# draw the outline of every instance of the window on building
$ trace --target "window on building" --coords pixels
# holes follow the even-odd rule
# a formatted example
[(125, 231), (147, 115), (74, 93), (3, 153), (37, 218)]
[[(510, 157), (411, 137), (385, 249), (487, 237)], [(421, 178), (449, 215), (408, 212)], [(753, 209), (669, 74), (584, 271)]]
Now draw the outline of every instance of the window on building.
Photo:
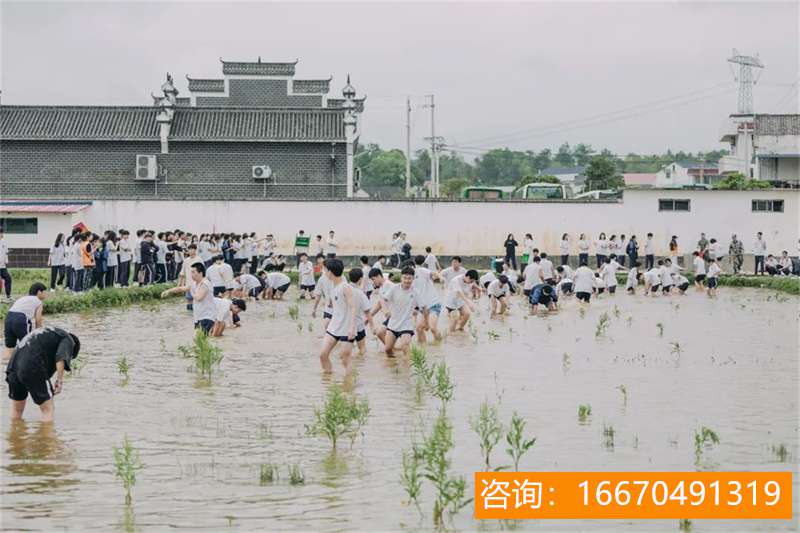
[(690, 211), (690, 200), (686, 199), (659, 199), (659, 211)]
[(752, 212), (784, 212), (784, 200), (752, 200)]
[(38, 234), (38, 218), (0, 218), (0, 228), (4, 233), (11, 234)]

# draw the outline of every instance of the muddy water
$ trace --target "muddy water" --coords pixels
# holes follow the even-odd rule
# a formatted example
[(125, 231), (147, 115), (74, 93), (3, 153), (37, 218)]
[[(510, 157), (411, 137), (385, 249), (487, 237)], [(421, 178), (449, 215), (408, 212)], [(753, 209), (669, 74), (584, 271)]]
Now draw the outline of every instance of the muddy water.
[[(416, 434), (428, 428), (438, 404), (427, 397), (418, 400), (407, 363), (385, 360), (371, 340), (367, 356), (356, 359), (357, 377), (347, 387), (368, 399), (372, 411), (362, 436), (332, 455), (326, 439), (305, 436), (305, 426), (331, 382), (343, 382), (340, 366), (331, 380), (320, 375), (316, 351), (322, 331), (320, 320), (311, 320), (309, 304), (301, 304), (301, 334), (288, 315), (286, 302), (256, 303), (243, 316), (244, 327), (219, 341), (225, 356), (211, 386), (199, 380), (175, 349), (191, 337), (190, 318), (177, 301), (150, 309), (134, 308), (48, 318), (48, 322), (74, 329), (83, 340), (85, 368), (67, 380), (64, 394), (58, 398), (55, 428), (38, 424), (38, 411), (29, 407), (26, 424), (10, 426), (4, 401), (0, 445), (2, 460), (2, 527), (14, 530), (87, 530), (242, 529), (387, 530), (429, 528), (432, 493), (423, 495), (424, 520), (406, 500), (400, 483), (401, 455)], [(528, 421), (528, 432), (538, 437), (534, 448), (520, 462), (524, 470), (694, 470), (693, 430), (705, 424), (718, 432), (722, 442), (706, 455), (704, 468), (727, 470), (793, 470), (798, 453), (798, 298), (782, 296), (779, 302), (771, 291), (722, 289), (716, 301), (697, 294), (653, 300), (622, 295), (594, 302), (582, 319), (573, 301), (553, 316), (528, 318), (515, 303), (512, 317), (489, 321), (485, 300), (474, 322), (478, 332), (457, 334), (429, 350), (431, 360), (446, 359), (457, 387), (448, 412), (454, 427), (453, 470), (468, 477), (482, 465), (478, 442), (467, 421), (485, 397), (497, 402), (505, 423), (515, 409)], [(112, 450), (126, 435), (142, 455), (131, 508), (125, 508), (122, 486), (114, 479)], [(587, 521), (527, 522), (520, 527), (538, 529), (677, 530), (677, 520), (649, 522)], [(694, 521), (695, 530), (791, 529), (797, 526), (797, 498), (793, 522)], [(499, 524), (474, 522), (469, 506), (453, 522), (458, 529), (499, 529)], [(278, 483), (261, 487), (258, 468), (263, 462), (281, 465)], [(298, 463), (306, 475), (304, 486), (289, 485), (287, 467)], [(123, 386), (115, 362), (124, 355), (132, 365), (130, 381)], [(596, 338), (595, 327), (602, 312), (608, 312), (612, 321), (604, 337)], [(769, 447), (782, 443), (789, 447), (792, 459), (781, 464)], [(577, 405), (591, 403), (592, 417), (584, 424), (577, 422)], [(614, 448), (604, 445), (603, 423), (615, 428)], [(507, 464), (502, 443), (494, 451), (493, 464)]]

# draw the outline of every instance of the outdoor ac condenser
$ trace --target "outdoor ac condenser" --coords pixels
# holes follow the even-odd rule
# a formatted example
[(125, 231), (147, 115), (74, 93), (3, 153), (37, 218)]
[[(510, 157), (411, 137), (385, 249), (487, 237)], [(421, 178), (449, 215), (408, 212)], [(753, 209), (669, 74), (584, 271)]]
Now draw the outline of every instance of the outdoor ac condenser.
[(254, 165), (252, 168), (252, 178), (256, 180), (266, 180), (272, 178), (272, 173), (271, 168), (267, 165)]
[(155, 181), (157, 178), (157, 159), (156, 155), (136, 155), (136, 171), (135, 178), (136, 180)]

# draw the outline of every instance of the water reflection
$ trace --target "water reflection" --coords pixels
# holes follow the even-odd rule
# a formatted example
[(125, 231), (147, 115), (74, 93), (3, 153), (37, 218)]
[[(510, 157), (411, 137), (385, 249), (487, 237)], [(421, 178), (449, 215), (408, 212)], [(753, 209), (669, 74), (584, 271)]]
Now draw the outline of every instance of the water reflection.
[(77, 470), (73, 461), (73, 453), (60, 438), (54, 423), (37, 422), (32, 423), (21, 420), (11, 421), (7, 436), (7, 452), (8, 456), (3, 468), (15, 477), (13, 482), (5, 484), (4, 493), (11, 494), (18, 492), (49, 492), (77, 484), (79, 480), (65, 477)]

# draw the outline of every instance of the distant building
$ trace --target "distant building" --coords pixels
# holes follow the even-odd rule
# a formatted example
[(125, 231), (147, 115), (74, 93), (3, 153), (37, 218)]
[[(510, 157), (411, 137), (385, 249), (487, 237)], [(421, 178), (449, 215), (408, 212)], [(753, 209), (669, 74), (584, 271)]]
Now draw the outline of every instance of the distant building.
[(657, 188), (678, 188), (690, 186), (711, 186), (721, 178), (717, 164), (681, 161), (677, 161), (664, 166), (656, 173), (654, 186)]
[(730, 147), (730, 155), (723, 157), (720, 161), (720, 172), (725, 173), (739, 172), (757, 179), (795, 183), (800, 182), (800, 115), (796, 114), (772, 115), (766, 114), (754, 115), (731, 115), (723, 130), (720, 141), (728, 143)]
[(656, 173), (623, 173), (624, 182), (626, 187), (651, 188), (655, 186), (656, 178)]
[(169, 74), (149, 106), (0, 106), (0, 197), (4, 199), (57, 200), (135, 199), (220, 200), (277, 198), (316, 199), (353, 197), (357, 189), (353, 159), (360, 133), (357, 121), (365, 99), (358, 99), (348, 77), (341, 98), (329, 98), (330, 79), (295, 80), (296, 61), (287, 63), (262, 62), (260, 58), (254, 62), (221, 61), (222, 77), (213, 79), (188, 78), (189, 97), (178, 97), (179, 92)]
[(552, 175), (559, 179), (561, 183), (570, 188), (573, 194), (576, 194), (582, 192), (585, 182), (585, 177), (584, 173), (587, 167), (583, 166), (575, 166), (573, 167), (549, 167), (544, 169), (539, 172), (539, 176)]

